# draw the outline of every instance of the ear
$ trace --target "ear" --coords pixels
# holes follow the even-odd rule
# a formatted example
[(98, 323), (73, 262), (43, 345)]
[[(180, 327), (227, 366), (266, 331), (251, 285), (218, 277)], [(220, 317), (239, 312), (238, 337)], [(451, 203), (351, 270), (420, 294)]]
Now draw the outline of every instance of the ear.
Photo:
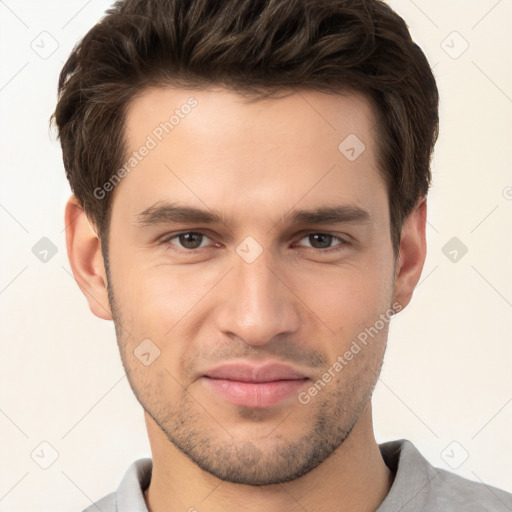
[(72, 195), (67, 201), (65, 209), (66, 241), (68, 257), (75, 280), (88, 301), (92, 313), (101, 319), (112, 320), (112, 315), (108, 299), (106, 274), (103, 257), (101, 250), (101, 242), (94, 228), (76, 197)]
[(426, 199), (422, 198), (407, 218), (402, 228), (399, 257), (398, 255), (395, 269), (396, 273), (394, 288), (394, 300), (404, 308), (407, 306), (411, 299), (422, 272), (426, 255), (426, 220), (427, 206)]

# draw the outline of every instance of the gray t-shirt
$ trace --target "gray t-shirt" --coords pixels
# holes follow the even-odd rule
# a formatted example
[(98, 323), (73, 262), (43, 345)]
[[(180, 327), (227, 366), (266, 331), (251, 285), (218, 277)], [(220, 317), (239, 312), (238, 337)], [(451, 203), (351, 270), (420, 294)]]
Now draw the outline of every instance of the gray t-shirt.
[[(398, 440), (385, 443), (379, 445), (384, 460), (389, 468), (395, 475), (390, 491), (376, 512), (512, 512), (512, 495), (502, 490), (480, 483), (470, 481), (447, 471), (433, 467), (408, 440)], [(152, 460), (148, 458), (135, 461), (128, 469), (116, 492), (109, 494), (82, 512), (144, 512), (148, 512), (143, 493), (150, 483), (152, 467)]]

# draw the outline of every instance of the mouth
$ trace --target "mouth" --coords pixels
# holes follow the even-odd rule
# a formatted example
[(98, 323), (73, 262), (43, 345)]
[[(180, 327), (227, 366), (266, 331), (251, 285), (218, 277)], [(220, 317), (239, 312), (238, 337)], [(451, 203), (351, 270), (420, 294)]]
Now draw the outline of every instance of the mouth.
[(290, 366), (280, 363), (268, 363), (260, 365), (245, 363), (225, 363), (206, 372), (202, 380), (209, 390), (229, 403), (239, 406), (253, 408), (264, 408), (276, 405), (292, 395), (296, 394), (305, 383), (310, 380), (306, 375)]

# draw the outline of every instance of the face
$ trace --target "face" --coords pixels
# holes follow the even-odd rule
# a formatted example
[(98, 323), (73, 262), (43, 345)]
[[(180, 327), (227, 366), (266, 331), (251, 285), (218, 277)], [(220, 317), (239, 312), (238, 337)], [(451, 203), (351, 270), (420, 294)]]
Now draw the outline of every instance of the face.
[[(356, 94), (330, 95), (306, 90), (281, 98), (249, 103), (226, 89), (187, 91), (170, 88), (146, 91), (129, 106), (126, 123), (127, 149), (144, 154), (114, 189), (109, 244), (109, 293), (121, 355), (133, 391), (149, 416), (171, 442), (199, 466), (223, 480), (249, 484), (279, 483), (298, 477), (316, 467), (343, 443), (367, 406), (381, 366), (394, 297), (394, 257), (391, 243), (387, 192), (377, 163), (374, 113), (365, 98)], [(172, 128), (164, 124), (175, 111)]]

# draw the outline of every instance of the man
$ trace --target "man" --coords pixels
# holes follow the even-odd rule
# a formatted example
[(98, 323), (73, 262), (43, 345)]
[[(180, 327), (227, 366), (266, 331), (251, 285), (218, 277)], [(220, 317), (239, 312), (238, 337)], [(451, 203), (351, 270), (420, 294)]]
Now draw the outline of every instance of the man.
[(72, 271), (95, 316), (114, 321), (121, 357), (132, 389), (144, 409), (152, 456), (131, 465), (117, 490), (87, 510), (134, 512), (247, 510), (256, 511), (451, 511), (512, 510), (512, 495), (432, 467), (410, 442), (403, 440), (378, 445), (373, 434), (371, 396), (383, 361), (390, 318), (408, 305), (425, 260), (426, 197), (430, 181), (430, 161), (438, 127), (438, 92), (424, 53), (412, 42), (404, 21), (385, 4), (376, 0), (230, 0), (129, 0), (117, 2), (74, 49), (61, 74), (55, 120), (59, 130), (65, 167), (74, 194), (66, 206), (67, 244)]

